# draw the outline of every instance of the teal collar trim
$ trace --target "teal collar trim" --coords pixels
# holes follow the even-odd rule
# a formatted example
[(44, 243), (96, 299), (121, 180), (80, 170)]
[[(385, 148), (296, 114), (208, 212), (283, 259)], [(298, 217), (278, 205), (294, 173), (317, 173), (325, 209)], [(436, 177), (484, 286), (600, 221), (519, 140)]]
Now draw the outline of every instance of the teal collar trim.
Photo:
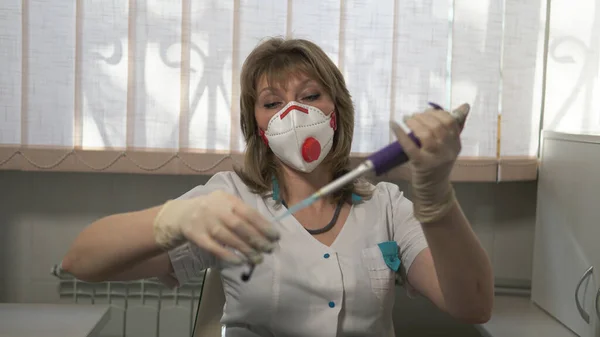
[[(280, 189), (279, 184), (276, 178), (274, 176), (272, 179), (272, 188), (273, 190), (272, 195), (272, 199), (275, 201), (281, 201)], [(352, 193), (351, 198), (352, 204), (357, 204), (361, 202), (362, 202), (363, 198), (360, 196), (354, 193)]]

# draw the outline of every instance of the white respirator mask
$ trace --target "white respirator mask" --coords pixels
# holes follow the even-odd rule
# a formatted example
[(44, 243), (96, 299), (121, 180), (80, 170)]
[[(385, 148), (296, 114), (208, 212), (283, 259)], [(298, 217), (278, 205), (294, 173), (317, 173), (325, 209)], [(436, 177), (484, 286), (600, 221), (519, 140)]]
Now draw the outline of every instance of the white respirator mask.
[(334, 132), (337, 128), (335, 110), (328, 116), (316, 107), (291, 101), (271, 118), (265, 131), (258, 129), (263, 141), (274, 153), (279, 159), (289, 166), (301, 172), (312, 172), (324, 159), (329, 153), (332, 147)]

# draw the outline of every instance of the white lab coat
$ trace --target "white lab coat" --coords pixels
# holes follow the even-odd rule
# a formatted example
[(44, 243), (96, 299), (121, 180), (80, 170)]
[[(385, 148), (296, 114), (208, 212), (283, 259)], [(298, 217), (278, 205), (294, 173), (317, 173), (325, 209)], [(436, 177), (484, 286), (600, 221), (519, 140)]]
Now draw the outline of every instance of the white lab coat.
[[(176, 279), (182, 284), (208, 267), (221, 269), (226, 299), (223, 316), (221, 321), (226, 327), (226, 337), (287, 336), (380, 336), (394, 337), (392, 318), (395, 274), (386, 264), (377, 243), (394, 240), (398, 243), (402, 265), (407, 272), (416, 255), (427, 246), (420, 224), (413, 217), (412, 204), (393, 183), (378, 183), (375, 188), (373, 197), (369, 200), (353, 205), (345, 224), (335, 241), (329, 248), (314, 238), (291, 216), (275, 224), (282, 235), (273, 254), (266, 254), (264, 262), (256, 267), (251, 279), (247, 282), (241, 281), (240, 276), (249, 267), (227, 265), (190, 242), (169, 252)], [(190, 198), (221, 190), (236, 195), (267, 218), (272, 218), (286, 211), (270, 197), (264, 197), (251, 193), (234, 172), (215, 174), (206, 185), (196, 187), (180, 198)]]

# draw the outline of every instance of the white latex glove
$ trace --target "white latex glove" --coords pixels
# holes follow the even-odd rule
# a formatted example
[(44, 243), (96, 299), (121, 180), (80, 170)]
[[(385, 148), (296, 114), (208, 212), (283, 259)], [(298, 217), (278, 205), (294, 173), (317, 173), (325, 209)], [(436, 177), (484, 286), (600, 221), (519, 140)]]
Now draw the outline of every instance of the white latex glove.
[(412, 175), (411, 185), (413, 190), (414, 212), (416, 218), (422, 223), (435, 222), (444, 216), (454, 204), (455, 200), (454, 191), (450, 182), (450, 173), (461, 150), (460, 133), (470, 109), (469, 104), (463, 104), (452, 113), (459, 118), (454, 117), (446, 111), (430, 108), (421, 113), (415, 114), (405, 119), (406, 126), (410, 129), (421, 142), (421, 149), (416, 145), (396, 122), (391, 121), (391, 127), (409, 159)]
[(164, 204), (154, 221), (154, 229), (155, 239), (158, 245), (167, 250), (182, 244), (186, 241), (190, 241), (219, 258), (233, 264), (241, 264), (247, 261), (227, 248), (232, 248), (238, 251), (255, 264), (261, 263), (263, 259), (262, 253), (273, 251), (273, 243), (279, 239), (279, 234), (265, 218), (238, 198), (234, 196), (221, 191), (217, 191), (210, 194), (192, 199), (178, 200), (171, 200)]

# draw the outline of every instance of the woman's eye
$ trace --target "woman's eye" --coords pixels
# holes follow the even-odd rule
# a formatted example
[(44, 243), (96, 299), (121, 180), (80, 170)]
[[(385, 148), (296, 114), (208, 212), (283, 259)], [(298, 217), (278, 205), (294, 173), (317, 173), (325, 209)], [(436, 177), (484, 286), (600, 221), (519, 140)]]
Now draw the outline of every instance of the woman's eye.
[(277, 107), (280, 103), (281, 102), (274, 102), (270, 103), (266, 103), (262, 106), (264, 106), (264, 108), (268, 109), (272, 109)]
[(310, 95), (305, 97), (304, 100), (307, 101), (313, 101), (317, 100), (320, 96), (320, 94), (313, 94), (315, 95)]

